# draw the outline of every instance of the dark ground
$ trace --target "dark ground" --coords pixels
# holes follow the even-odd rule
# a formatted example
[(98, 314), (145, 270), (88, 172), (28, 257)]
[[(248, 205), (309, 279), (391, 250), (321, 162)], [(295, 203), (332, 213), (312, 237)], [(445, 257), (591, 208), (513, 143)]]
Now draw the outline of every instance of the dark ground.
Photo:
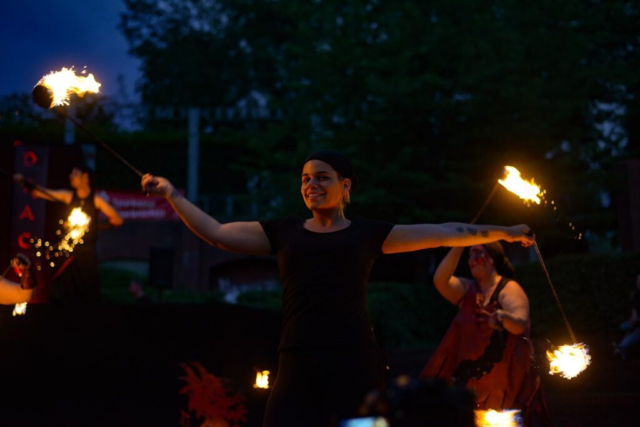
[(248, 426), (259, 425), (267, 394), (252, 388), (257, 369), (276, 370), (276, 348), (281, 319), (279, 314), (226, 305), (210, 305), (102, 306), (75, 311), (42, 305), (29, 305), (25, 316), (11, 317), (12, 307), (2, 307), (0, 314), (0, 380), (3, 387), (0, 402), (0, 426), (180, 426), (180, 412), (187, 409), (187, 398), (177, 392), (185, 385), (181, 363), (198, 361), (212, 374), (230, 379), (232, 387), (247, 397)]
[[(0, 427), (45, 426), (180, 426), (180, 410), (187, 410), (187, 398), (177, 393), (184, 384), (181, 363), (198, 361), (212, 374), (229, 378), (235, 389), (247, 397), (248, 421), (246, 427), (260, 426), (268, 391), (253, 389), (256, 368), (276, 371), (276, 349), (280, 325), (280, 314), (228, 305), (208, 305), (102, 306), (75, 311), (42, 305), (29, 305), (26, 316), (12, 317), (12, 307), (0, 307)], [(622, 361), (613, 356), (610, 335), (582, 337), (590, 347), (593, 362), (581, 375), (570, 380), (548, 374), (548, 361), (539, 357), (544, 388), (554, 425), (576, 427), (607, 426), (637, 426), (631, 416), (640, 405), (640, 358), (636, 355), (630, 360)], [(404, 373), (415, 378), (427, 361), (432, 349), (418, 350), (386, 350), (390, 379)]]

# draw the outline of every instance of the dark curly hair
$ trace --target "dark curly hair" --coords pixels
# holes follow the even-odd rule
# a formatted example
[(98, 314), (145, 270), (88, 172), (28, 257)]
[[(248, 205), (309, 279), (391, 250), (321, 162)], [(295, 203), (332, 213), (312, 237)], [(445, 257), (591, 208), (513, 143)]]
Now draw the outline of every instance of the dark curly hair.
[(494, 266), (498, 274), (504, 277), (513, 278), (515, 274), (515, 270), (509, 259), (506, 254), (503, 245), (499, 242), (494, 242), (482, 245), (487, 251), (494, 262)]

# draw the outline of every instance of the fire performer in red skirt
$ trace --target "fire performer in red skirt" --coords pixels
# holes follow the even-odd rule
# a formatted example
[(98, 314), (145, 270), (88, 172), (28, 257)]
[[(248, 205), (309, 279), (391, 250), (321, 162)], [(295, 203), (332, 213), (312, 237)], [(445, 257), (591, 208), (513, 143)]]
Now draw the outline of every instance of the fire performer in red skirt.
[(93, 190), (93, 171), (84, 165), (73, 168), (69, 176), (70, 185), (72, 190), (62, 189), (52, 190), (34, 184), (26, 180), (22, 175), (16, 174), (14, 180), (25, 187), (33, 197), (37, 197), (50, 201), (61, 202), (67, 205), (70, 213), (78, 207), (90, 220), (82, 238), (82, 242), (76, 243), (69, 255), (54, 274), (52, 283), (49, 288), (48, 299), (50, 303), (59, 305), (85, 303), (99, 303), (101, 299), (96, 248), (98, 229), (98, 215), (101, 210), (106, 216), (110, 226), (115, 227), (122, 225), (123, 220), (114, 207)]
[(25, 254), (18, 254), (11, 260), (9, 268), (14, 270), (20, 279), (19, 283), (9, 279), (0, 274), (0, 304), (5, 305), (10, 305), (22, 303), (31, 301), (36, 285), (35, 277), (30, 259)]
[[(452, 384), (467, 387), (476, 394), (477, 409), (502, 411), (520, 409), (525, 426), (538, 425), (550, 425), (549, 416), (540, 385), (539, 373), (534, 361), (534, 349), (529, 336), (530, 327), (529, 302), (526, 294), (520, 285), (513, 279), (514, 269), (499, 242), (473, 246), (469, 250), (469, 266), (473, 279), (453, 276), (464, 248), (452, 248), (438, 266), (433, 279), (436, 288), (444, 298), (460, 308), (442, 341), (421, 374), (422, 378), (441, 378)], [(537, 424), (533, 424), (534, 414)]]
[(401, 225), (361, 218), (347, 220), (344, 210), (356, 185), (356, 178), (350, 160), (341, 153), (331, 150), (320, 150), (309, 155), (302, 166), (301, 191), (304, 202), (311, 213), (311, 218), (290, 217), (261, 221), (220, 223), (183, 197), (166, 179), (146, 174), (141, 183), (145, 191), (164, 196), (190, 229), (209, 244), (230, 251), (247, 254), (276, 255), (283, 287), (283, 326), (279, 349), (279, 367), (267, 404), (264, 427), (285, 426), (325, 427), (339, 419), (356, 416), (357, 410), (367, 392), (386, 387), (384, 365), (366, 309), (366, 293), (369, 274), (374, 261), (379, 255), (413, 251), (441, 246), (465, 246), (502, 240), (532, 245), (534, 238), (528, 235), (529, 227), (524, 225), (510, 227), (480, 226), (461, 223)]

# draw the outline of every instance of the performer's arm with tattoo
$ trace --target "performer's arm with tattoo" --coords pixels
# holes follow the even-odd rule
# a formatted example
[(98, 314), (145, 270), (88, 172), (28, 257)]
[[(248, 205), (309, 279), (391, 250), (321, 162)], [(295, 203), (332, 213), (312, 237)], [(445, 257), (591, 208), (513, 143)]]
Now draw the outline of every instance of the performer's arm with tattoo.
[(523, 224), (509, 227), (489, 225), (480, 225), (461, 223), (446, 223), (438, 224), (395, 225), (389, 234), (383, 245), (383, 252), (388, 254), (413, 251), (438, 247), (464, 247), (504, 240), (508, 242), (522, 242), (523, 246), (529, 246), (535, 241), (535, 237), (526, 234), (531, 230), (528, 226)]

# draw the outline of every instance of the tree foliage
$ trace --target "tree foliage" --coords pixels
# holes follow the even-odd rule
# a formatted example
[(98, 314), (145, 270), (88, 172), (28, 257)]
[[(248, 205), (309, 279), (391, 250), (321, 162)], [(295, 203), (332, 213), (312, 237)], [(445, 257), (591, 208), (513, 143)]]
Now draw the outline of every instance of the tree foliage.
[[(448, 0), (383, 2), (378, 0), (320, 0), (309, 2), (262, 0), (127, 0), (120, 27), (130, 44), (131, 53), (142, 60), (142, 78), (138, 85), (145, 109), (243, 107), (261, 102), (268, 108), (284, 112), (282, 120), (227, 121), (204, 119), (201, 166), (216, 165), (202, 174), (202, 183), (214, 169), (221, 179), (208, 180), (207, 191), (253, 191), (267, 215), (302, 211), (296, 179), (302, 159), (311, 149), (323, 147), (338, 148), (352, 157), (361, 182), (349, 212), (394, 221), (439, 222), (449, 220), (470, 220), (507, 164), (518, 167), (525, 177), (534, 177), (568, 216), (597, 233), (615, 228), (615, 217), (600, 197), (604, 192), (615, 198), (615, 167), (618, 161), (638, 151), (638, 45), (640, 25), (638, 1), (582, 1)], [(186, 134), (185, 120), (158, 119), (148, 112), (144, 124), (146, 133), (174, 128)], [(516, 202), (488, 211), (481, 222), (500, 222), (522, 212)], [(540, 226), (566, 225), (564, 216), (550, 210)], [(225, 175), (252, 185), (227, 185)], [(151, 144), (155, 135), (138, 141), (138, 145)]]

